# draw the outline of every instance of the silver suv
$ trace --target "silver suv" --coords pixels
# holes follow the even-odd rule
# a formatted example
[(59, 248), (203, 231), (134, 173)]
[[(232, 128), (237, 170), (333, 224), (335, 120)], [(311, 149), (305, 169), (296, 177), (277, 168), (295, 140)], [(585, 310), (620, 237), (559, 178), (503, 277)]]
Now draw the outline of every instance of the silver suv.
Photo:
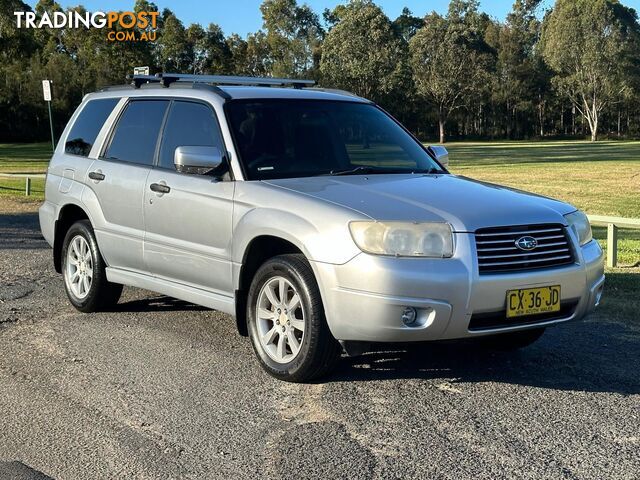
[(41, 232), (53, 248), (54, 268), (62, 273), (69, 301), (83, 313), (112, 308), (126, 285), (144, 288), (234, 315), (240, 335), (249, 335), (262, 368), (280, 380), (303, 381), (324, 375), (336, 364), (341, 352), (356, 354), (371, 342), (405, 342), (481, 337), (496, 348), (520, 348), (538, 339), (547, 326), (581, 318), (598, 306), (604, 283), (603, 256), (584, 214), (566, 203), (450, 174), (446, 168), (446, 151), (442, 147), (426, 148), (376, 104), (345, 92), (313, 88), (309, 81), (167, 74), (153, 77), (134, 77), (133, 85), (109, 88), (86, 96), (68, 124), (48, 168), (45, 202), (40, 209)]

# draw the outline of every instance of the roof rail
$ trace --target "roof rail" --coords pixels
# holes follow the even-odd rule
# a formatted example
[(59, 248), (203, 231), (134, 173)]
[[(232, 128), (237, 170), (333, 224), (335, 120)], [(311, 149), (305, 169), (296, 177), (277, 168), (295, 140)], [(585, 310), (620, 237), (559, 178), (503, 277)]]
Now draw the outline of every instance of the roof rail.
[(219, 75), (204, 75), (171, 73), (164, 73), (153, 75), (139, 75), (127, 76), (138, 89), (143, 83), (161, 83), (166, 86), (176, 82), (186, 82), (225, 85), (269, 86), (292, 86), (296, 88), (310, 87), (316, 84), (314, 80), (289, 79), (283, 78), (259, 77), (229, 76)]
[(360, 99), (370, 101), (356, 94), (346, 90), (332, 88), (314, 87), (309, 89), (311, 90), (318, 91), (343, 95), (353, 97)]

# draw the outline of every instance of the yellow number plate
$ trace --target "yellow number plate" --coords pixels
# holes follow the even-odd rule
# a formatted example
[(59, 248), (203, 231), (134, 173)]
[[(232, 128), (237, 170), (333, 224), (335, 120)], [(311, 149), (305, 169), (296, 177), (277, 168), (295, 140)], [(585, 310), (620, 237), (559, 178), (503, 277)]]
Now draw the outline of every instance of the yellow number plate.
[(556, 312), (560, 310), (560, 285), (546, 287), (511, 290), (507, 291), (506, 299), (507, 305), (507, 318), (547, 313), (552, 312)]

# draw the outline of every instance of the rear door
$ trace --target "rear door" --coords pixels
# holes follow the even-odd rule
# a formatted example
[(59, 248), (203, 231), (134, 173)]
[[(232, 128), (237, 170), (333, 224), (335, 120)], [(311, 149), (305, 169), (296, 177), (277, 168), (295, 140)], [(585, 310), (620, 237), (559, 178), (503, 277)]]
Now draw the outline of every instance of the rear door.
[(142, 272), (146, 270), (143, 255), (144, 219), (143, 213), (144, 189), (147, 177), (153, 165), (157, 149), (159, 134), (170, 101), (163, 99), (136, 99), (128, 102), (120, 116), (102, 154), (93, 164), (88, 175), (87, 186), (95, 192), (104, 218), (96, 232), (101, 251), (108, 265), (129, 270)]
[[(153, 275), (226, 295), (232, 294), (230, 247), (232, 228), (232, 206), (234, 183), (230, 178), (220, 178), (210, 175), (184, 174), (176, 171), (173, 163), (175, 149), (180, 146), (216, 146), (222, 152), (226, 152), (215, 113), (210, 105), (196, 101), (174, 100), (169, 110), (161, 141), (157, 166), (149, 174), (145, 191), (144, 211), (146, 230), (144, 246), (144, 256), (147, 268)], [(158, 192), (154, 185), (163, 185), (167, 193)]]
[(99, 146), (99, 134), (108, 120), (121, 98), (103, 98), (90, 100), (83, 106), (77, 115), (74, 122), (65, 138), (64, 153), (51, 162), (47, 182), (55, 184), (59, 193), (63, 195), (69, 194), (73, 190), (80, 190), (97, 153)]

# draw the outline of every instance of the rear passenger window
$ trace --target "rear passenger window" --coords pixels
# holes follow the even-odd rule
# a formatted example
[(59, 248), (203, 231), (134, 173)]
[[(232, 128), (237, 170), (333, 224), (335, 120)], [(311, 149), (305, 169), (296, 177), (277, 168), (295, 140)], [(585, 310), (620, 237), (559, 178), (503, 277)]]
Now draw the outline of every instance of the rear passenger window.
[(215, 114), (211, 108), (203, 104), (183, 101), (175, 101), (171, 107), (165, 128), (160, 153), (159, 166), (163, 168), (174, 169), (174, 153), (176, 148), (180, 146), (214, 146), (219, 148), (221, 153), (224, 153), (223, 144)]
[(104, 158), (151, 166), (153, 163), (159, 132), (169, 102), (165, 100), (140, 100), (130, 102), (118, 122), (110, 144)]
[(120, 99), (118, 98), (110, 98), (108, 99), (99, 99), (89, 101), (83, 108), (72, 127), (65, 144), (65, 153), (75, 155), (84, 156), (88, 156), (90, 152), (98, 134), (104, 123)]

